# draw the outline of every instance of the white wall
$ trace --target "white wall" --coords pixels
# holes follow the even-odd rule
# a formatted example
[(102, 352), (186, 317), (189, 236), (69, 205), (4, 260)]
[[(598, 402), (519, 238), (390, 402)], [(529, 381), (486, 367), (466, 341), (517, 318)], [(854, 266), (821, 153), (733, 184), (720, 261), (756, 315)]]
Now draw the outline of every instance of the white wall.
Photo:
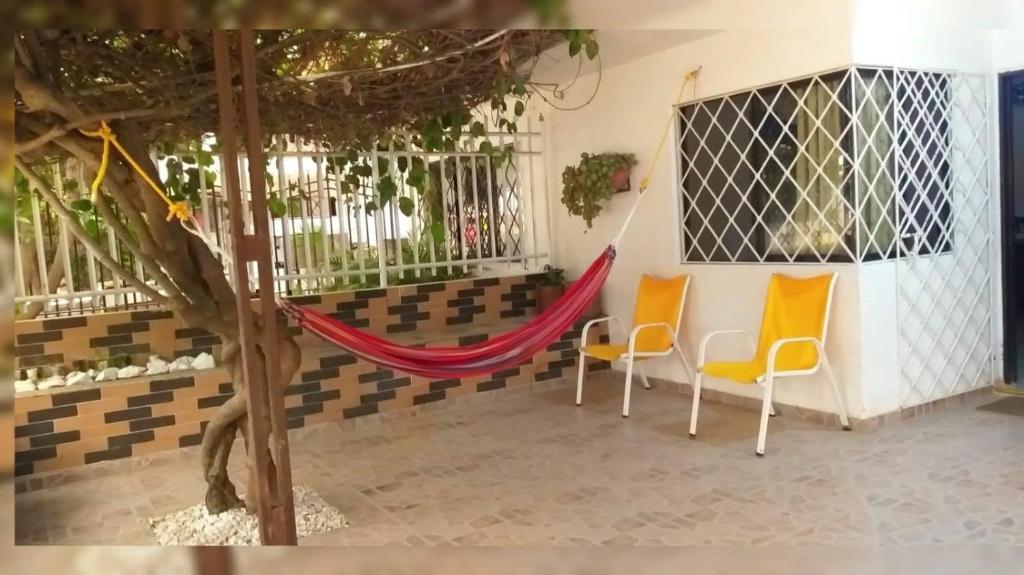
[[(650, 166), (657, 141), (673, 110), (673, 99), (686, 72), (698, 66), (704, 66), (697, 83), (697, 98), (733, 91), (847, 65), (851, 58), (848, 37), (826, 30), (744, 31), (720, 33), (604, 70), (595, 100), (578, 111), (564, 112), (539, 105), (546, 119), (549, 199), (552, 220), (554, 262), (566, 268), (570, 277), (579, 274), (615, 234), (636, 194), (617, 194), (588, 231), (581, 219), (570, 217), (559, 202), (561, 169), (578, 162), (581, 152), (635, 152), (639, 161), (634, 178), (634, 187)], [(859, 385), (859, 288), (854, 266), (680, 264), (675, 157), (670, 140), (652, 176), (652, 186), (620, 248), (615, 267), (602, 295), (608, 313), (629, 319), (640, 273), (660, 275), (691, 274), (693, 280), (683, 324), (683, 339), (692, 358), (696, 356), (698, 339), (710, 330), (741, 327), (757, 334), (768, 277), (774, 271), (807, 276), (839, 269), (840, 275), (828, 348), (836, 370), (846, 383), (846, 400), (854, 415), (864, 412)], [(776, 397), (779, 403), (832, 411), (833, 407), (825, 386), (794, 379), (779, 384)], [(679, 382), (689, 380), (676, 359), (668, 358), (651, 361), (648, 368), (649, 374)], [(578, 82), (561, 107), (571, 107), (589, 97), (598, 78), (592, 74)], [(713, 350), (721, 358), (742, 356), (746, 351), (742, 342), (725, 340)], [(758, 392), (754, 388), (709, 381), (709, 387), (752, 396)]]

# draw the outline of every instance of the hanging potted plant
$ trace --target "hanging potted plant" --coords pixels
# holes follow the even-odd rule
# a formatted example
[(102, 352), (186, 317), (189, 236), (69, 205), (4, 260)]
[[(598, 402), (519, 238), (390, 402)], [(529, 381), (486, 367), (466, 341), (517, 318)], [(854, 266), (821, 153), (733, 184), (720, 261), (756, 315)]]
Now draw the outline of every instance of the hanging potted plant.
[(546, 265), (543, 270), (543, 274), (540, 279), (536, 291), (536, 300), (538, 313), (542, 313), (564, 294), (566, 284), (564, 274), (564, 269), (552, 267), (551, 265)]
[(603, 210), (604, 204), (616, 193), (630, 190), (630, 173), (637, 162), (634, 154), (622, 153), (606, 153), (594, 155), (583, 153), (579, 164), (575, 166), (567, 166), (562, 174), (563, 187), (561, 201), (571, 215), (579, 216), (583, 218), (588, 228), (592, 227), (592, 221)]

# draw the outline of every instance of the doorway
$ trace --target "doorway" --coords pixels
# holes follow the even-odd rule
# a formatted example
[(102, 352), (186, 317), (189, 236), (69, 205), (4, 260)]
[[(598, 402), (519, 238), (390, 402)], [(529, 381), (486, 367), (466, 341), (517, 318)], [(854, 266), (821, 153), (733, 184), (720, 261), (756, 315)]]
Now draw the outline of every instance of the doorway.
[(1004, 381), (1009, 384), (1024, 385), (1024, 70), (1001, 74), (999, 82), (1000, 100), (1000, 127), (1002, 184), (1003, 276), (1002, 287), (1004, 311)]

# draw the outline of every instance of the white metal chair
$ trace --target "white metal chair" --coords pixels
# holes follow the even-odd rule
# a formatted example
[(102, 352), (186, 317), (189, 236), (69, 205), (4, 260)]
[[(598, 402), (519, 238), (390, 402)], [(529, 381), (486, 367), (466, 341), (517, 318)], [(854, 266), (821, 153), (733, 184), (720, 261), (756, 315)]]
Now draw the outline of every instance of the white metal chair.
[[(851, 430), (841, 393), (825, 351), (829, 317), (837, 275), (833, 273), (809, 278), (796, 278), (774, 273), (770, 279), (758, 342), (756, 346), (751, 335), (743, 330), (727, 330), (708, 333), (700, 342), (689, 433), (695, 439), (703, 376), (708, 376), (726, 379), (742, 384), (754, 384), (763, 387), (763, 397), (756, 451), (757, 456), (764, 456), (768, 419), (774, 412), (772, 401), (773, 388), (776, 378), (815, 374), (821, 368), (828, 378), (843, 429)], [(707, 347), (712, 339), (727, 334), (743, 334), (755, 353), (752, 360), (706, 362)]]
[[(586, 357), (593, 357), (608, 361), (626, 360), (627, 364), (622, 415), (628, 418), (632, 377), (634, 362), (677, 353), (689, 376), (692, 372), (684, 350), (679, 344), (677, 337), (690, 279), (684, 276), (662, 279), (643, 274), (640, 281), (634, 312), (632, 329), (627, 336), (624, 324), (618, 317), (606, 317), (592, 320), (586, 323), (582, 332), (576, 398), (576, 405), (581, 405)], [(587, 344), (589, 331), (592, 326), (603, 322), (608, 322), (617, 326), (626, 339), (625, 343)], [(650, 389), (650, 384), (642, 367), (637, 366), (645, 388)]]

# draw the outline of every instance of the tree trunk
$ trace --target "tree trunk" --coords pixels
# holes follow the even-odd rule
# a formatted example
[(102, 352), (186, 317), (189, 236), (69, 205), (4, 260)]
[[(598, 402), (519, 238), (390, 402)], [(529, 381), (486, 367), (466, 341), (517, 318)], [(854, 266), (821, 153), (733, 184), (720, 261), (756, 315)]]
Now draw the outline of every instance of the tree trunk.
[[(241, 431), (244, 438), (248, 440), (247, 399), (248, 391), (244, 377), (243, 361), (238, 339), (228, 339), (223, 342), (221, 361), (231, 372), (235, 395), (221, 406), (207, 425), (203, 438), (201, 456), (203, 474), (208, 484), (205, 502), (209, 513), (215, 514), (244, 505), (228, 475), (227, 465), (237, 432)], [(283, 330), (279, 330), (279, 346), (281, 358), (280, 380), (284, 388), (288, 386), (299, 370), (302, 352), (292, 337)], [(269, 466), (268, 484), (276, 484), (275, 464)], [(264, 366), (262, 348), (257, 345), (258, 364)], [(248, 508), (253, 509), (252, 502), (248, 500)]]

